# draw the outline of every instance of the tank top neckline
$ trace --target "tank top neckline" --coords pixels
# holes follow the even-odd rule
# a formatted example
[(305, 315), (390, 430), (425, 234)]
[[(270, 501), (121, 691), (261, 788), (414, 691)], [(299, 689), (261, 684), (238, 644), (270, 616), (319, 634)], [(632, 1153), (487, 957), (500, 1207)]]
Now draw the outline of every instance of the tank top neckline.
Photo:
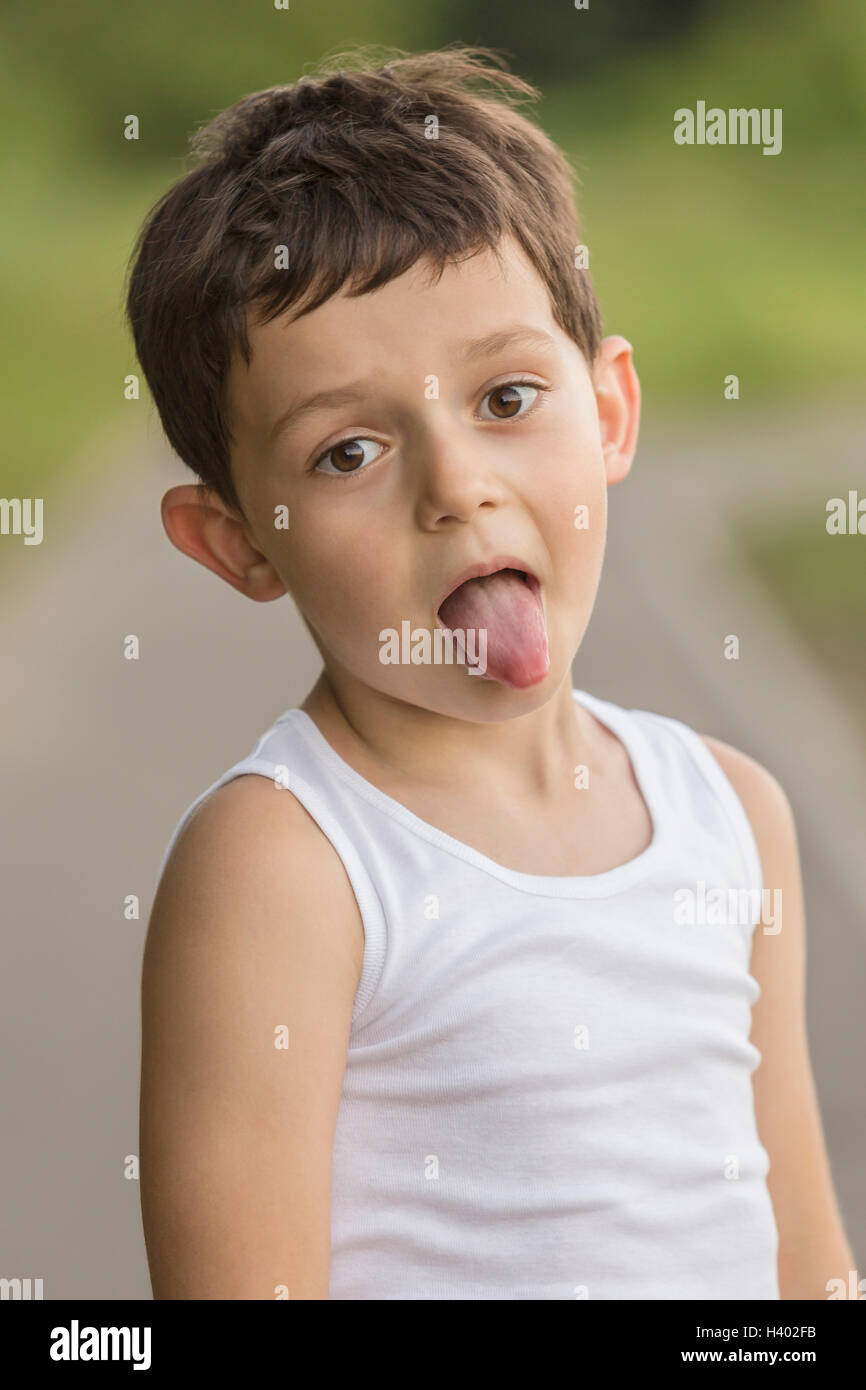
[(573, 689), (572, 696), (620, 739), (630, 760), (634, 777), (648, 810), (653, 829), (651, 841), (638, 855), (609, 869), (590, 875), (537, 875), (509, 868), (420, 818), (400, 802), (383, 792), (354, 769), (336, 752), (307, 712), (298, 707), (287, 710), (275, 724), (293, 723), (314, 755), (323, 760), (333, 773), (365, 800), (399, 823), (410, 832), (517, 890), (536, 895), (558, 898), (608, 896), (645, 879), (655, 866), (667, 836), (666, 808), (657, 792), (658, 784), (649, 767), (647, 747), (642, 734), (626, 711), (583, 690)]

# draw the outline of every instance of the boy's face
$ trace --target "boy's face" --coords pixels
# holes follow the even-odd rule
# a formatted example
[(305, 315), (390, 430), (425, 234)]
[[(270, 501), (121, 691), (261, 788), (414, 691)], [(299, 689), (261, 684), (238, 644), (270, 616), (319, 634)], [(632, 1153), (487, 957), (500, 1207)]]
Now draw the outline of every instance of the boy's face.
[[(555, 322), (545, 285), (515, 242), (500, 247), (501, 262), (488, 251), (445, 269), (438, 282), (425, 262), (374, 292), (350, 299), (342, 292), (303, 318), (250, 324), (251, 366), (236, 358), (228, 383), (233, 475), (250, 525), (244, 526), (216, 502), (216, 519), (200, 527), (196, 544), (180, 545), (255, 599), (273, 598), (288, 589), (312, 631), (334, 682), (359, 683), (384, 695), (461, 719), (497, 719), (541, 705), (559, 688), (584, 635), (599, 583), (606, 535), (606, 486), (627, 473), (638, 435), (639, 389), (626, 340), (608, 337), (592, 374), (577, 346)], [(380, 657), (385, 629), (436, 632), (439, 601), (470, 567), (503, 558), (536, 577), (529, 591), (515, 578), (467, 586), (468, 605), (451, 607), (449, 627), (461, 627), (460, 614), (488, 619), (488, 678), (470, 675), (465, 664), (384, 664)], [(274, 526), (278, 507), (288, 511), (288, 530)]]

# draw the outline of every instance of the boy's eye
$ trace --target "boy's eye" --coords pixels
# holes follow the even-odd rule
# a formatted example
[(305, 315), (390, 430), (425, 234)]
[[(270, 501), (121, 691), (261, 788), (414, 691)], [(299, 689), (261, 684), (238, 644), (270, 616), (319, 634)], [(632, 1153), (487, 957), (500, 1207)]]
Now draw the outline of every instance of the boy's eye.
[(522, 407), (532, 405), (542, 388), (527, 382), (516, 382), (499, 385), (487, 393), (482, 404), (489, 402), (490, 414), (481, 416), (488, 419), (509, 419), (527, 413)]
[[(367, 456), (367, 449), (371, 448), (380, 452), (386, 447), (368, 438), (353, 438), (342, 441), (325, 452), (315, 463), (313, 469), (334, 475), (345, 475), (358, 472), (380, 454), (374, 454), (372, 458)], [(320, 466), (331, 461), (332, 468), (324, 468)]]
[[(387, 446), (366, 437), (353, 437), (342, 441), (328, 449), (315, 461), (312, 471), (319, 471), (334, 476), (347, 476), (360, 472), (379, 457)], [(481, 419), (507, 420), (526, 414), (543, 391), (550, 389), (530, 382), (509, 382), (497, 386), (488, 391), (483, 399)], [(485, 405), (489, 413), (484, 413)]]

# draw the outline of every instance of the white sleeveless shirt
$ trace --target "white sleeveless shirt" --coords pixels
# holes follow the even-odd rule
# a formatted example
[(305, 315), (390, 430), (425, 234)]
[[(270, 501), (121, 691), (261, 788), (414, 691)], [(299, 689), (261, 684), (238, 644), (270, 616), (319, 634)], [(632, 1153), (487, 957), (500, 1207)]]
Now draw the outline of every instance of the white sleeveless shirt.
[(765, 1179), (770, 1161), (757, 1133), (751, 1079), (761, 1054), (749, 1040), (752, 1004), (761, 992), (749, 969), (752, 937), (761, 913), (730, 912), (726, 926), (702, 909), (713, 889), (760, 897), (762, 869), (752, 829), (733, 786), (696, 732), (676, 719), (572, 692), (625, 746), (653, 822), (653, 840), (641, 854), (620, 866), (589, 876), (537, 876), (507, 868), (423, 821), (350, 768), (299, 707), (286, 711), (254, 747), (191, 804), (176, 827), (161, 866), (189, 815), (210, 792), (240, 774), (260, 774), (291, 790), (328, 837), (346, 868), (364, 922), (365, 944), (332, 1154), (330, 1299), (336, 1300), (676, 1300), (778, 1299), (776, 1223)]

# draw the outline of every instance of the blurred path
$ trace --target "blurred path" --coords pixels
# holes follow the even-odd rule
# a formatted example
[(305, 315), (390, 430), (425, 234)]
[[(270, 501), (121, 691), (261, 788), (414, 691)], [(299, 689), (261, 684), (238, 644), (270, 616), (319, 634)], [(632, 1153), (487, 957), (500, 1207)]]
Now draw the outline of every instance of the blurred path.
[[(5, 923), (0, 1045), (8, 1065), (3, 1090), (4, 1140), (0, 1172), (6, 1203), (2, 1275), (44, 1278), (46, 1298), (149, 1298), (150, 1292), (140, 1228), (138, 1183), (124, 1178), (124, 1158), (137, 1152), (140, 958), (159, 863), (177, 819), (195, 796), (252, 746), (278, 713), (302, 701), (319, 669), (319, 657), (291, 603), (252, 604), (174, 550), (162, 533), (158, 505), (165, 488), (192, 476), (170, 456), (153, 421), (140, 439), (109, 438), (68, 495), (46, 502), (44, 545), (25, 548), (2, 572), (3, 734), (0, 756)], [(862, 472), (862, 425), (836, 407), (819, 420), (814, 408), (760, 421), (733, 412), (712, 428), (699, 420), (647, 422), (634, 475), (610, 492), (610, 537), (597, 609), (575, 666), (575, 682), (605, 698), (670, 714), (743, 748), (768, 766), (786, 787), (798, 818), (810, 923), (809, 1019), (813, 1059), (836, 1179), (856, 1255), (866, 1264), (866, 1210), (860, 1180), (866, 1143), (866, 1091), (861, 1000), (866, 982), (864, 713), (846, 705), (794, 633), (740, 571), (735, 532), (738, 510), (814, 503), (821, 519), (827, 497), (845, 491)], [(740, 661), (724, 661), (721, 642), (729, 632), (740, 636)], [(140, 919), (125, 921), (122, 904), (129, 893), (140, 896)], [(123, 639), (139, 636), (141, 660), (123, 660)]]

